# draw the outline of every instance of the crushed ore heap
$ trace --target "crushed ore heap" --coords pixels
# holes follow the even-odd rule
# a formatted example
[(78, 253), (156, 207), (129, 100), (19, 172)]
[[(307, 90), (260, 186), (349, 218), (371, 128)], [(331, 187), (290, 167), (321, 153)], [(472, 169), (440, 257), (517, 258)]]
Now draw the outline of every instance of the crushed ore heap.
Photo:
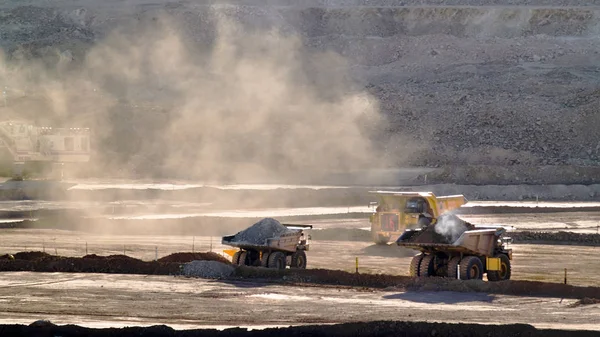
[(446, 214), (439, 217), (438, 218), (436, 223), (427, 227), (419, 234), (410, 240), (410, 242), (419, 243), (454, 244), (464, 232), (476, 228), (472, 224), (467, 222), (452, 214)]
[(234, 267), (220, 262), (214, 261), (200, 261), (196, 260), (185, 264), (183, 268), (183, 274), (187, 276), (207, 278), (222, 278), (227, 277), (232, 275), (234, 271)]
[(284, 226), (278, 221), (272, 218), (265, 218), (246, 229), (237, 233), (231, 241), (239, 243), (247, 243), (259, 245), (266, 244), (266, 239), (279, 236), (287, 232), (293, 232)]

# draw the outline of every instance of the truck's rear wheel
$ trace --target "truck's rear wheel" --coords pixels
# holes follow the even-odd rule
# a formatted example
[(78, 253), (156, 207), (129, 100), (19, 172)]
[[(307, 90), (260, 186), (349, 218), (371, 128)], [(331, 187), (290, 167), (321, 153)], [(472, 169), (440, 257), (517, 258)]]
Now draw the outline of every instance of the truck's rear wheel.
[(457, 278), (458, 268), (459, 263), (461, 259), (460, 257), (454, 257), (450, 259), (448, 263), (447, 275), (449, 278), (453, 278), (455, 279)]
[(286, 255), (283, 253), (278, 251), (276, 252), (272, 252), (269, 256), (268, 260), (268, 264), (269, 268), (281, 269), (285, 269), (286, 267)]
[(248, 253), (247, 251), (243, 251), (239, 256), (238, 265), (250, 265), (249, 261), (248, 260)]
[(489, 281), (498, 281), (509, 280), (511, 276), (511, 265), (510, 260), (506, 254), (500, 254), (495, 257), (500, 258), (500, 271), (488, 271), (487, 276)]
[(242, 252), (240, 251), (236, 251), (238, 252), (235, 252), (232, 258), (232, 264), (236, 265), (240, 263), (239, 262), (240, 256)]
[(425, 255), (421, 254), (414, 256), (413, 259), (412, 258), (409, 269), (409, 273), (411, 277), (418, 277), (420, 274), (420, 265)]
[(419, 272), (419, 277), (426, 277), (435, 276), (434, 256), (432, 255), (428, 255), (423, 257), (420, 263)]
[(261, 267), (269, 268), (268, 267), (268, 261), (270, 254), (269, 252), (263, 252), (262, 255), (260, 263), (261, 263)]
[(290, 267), (292, 268), (296, 268), (305, 269), (307, 264), (306, 253), (302, 250), (297, 250), (292, 256), (291, 260), (291, 264)]
[(483, 265), (480, 259), (476, 256), (465, 256), (460, 262), (460, 279), (463, 280), (482, 279), (483, 275)]

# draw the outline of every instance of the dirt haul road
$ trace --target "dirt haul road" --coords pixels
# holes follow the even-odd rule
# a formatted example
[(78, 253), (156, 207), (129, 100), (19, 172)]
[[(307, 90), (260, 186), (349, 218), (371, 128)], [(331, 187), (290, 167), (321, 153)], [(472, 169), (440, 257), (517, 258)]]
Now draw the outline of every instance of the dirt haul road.
[(477, 323), (525, 323), (544, 328), (600, 330), (600, 309), (598, 305), (574, 306), (575, 300), (491, 295), (479, 293), (372, 291), (325, 287), (296, 287), (253, 283), (221, 282), (192, 278), (157, 276), (9, 272), (0, 274), (0, 323), (28, 323), (38, 319), (47, 319), (56, 324), (75, 324), (97, 327), (165, 324), (174, 328), (183, 329), (212, 326), (283, 326), (312, 323), (327, 323), (384, 320)]
[[(15, 230), (4, 230), (0, 238), (0, 253), (15, 253), (23, 251), (42, 251), (63, 256), (81, 257), (88, 254), (107, 255), (123, 254), (124, 250), (126, 255), (148, 261), (177, 252), (208, 251), (212, 244), (212, 251), (219, 252), (232, 247), (221, 245), (219, 238), (211, 237), (134, 235), (112, 236), (91, 235), (87, 233), (55, 230)], [(597, 286), (600, 282), (600, 266), (597, 262), (598, 248), (593, 246), (522, 244), (511, 244), (514, 254), (512, 279), (563, 283), (565, 267), (568, 271), (568, 284), (581, 286)], [(377, 246), (370, 242), (359, 241), (313, 240), (310, 251), (307, 252), (308, 268), (318, 268), (340, 270), (353, 272), (355, 268), (355, 258), (359, 258), (359, 270), (363, 273), (382, 273), (396, 275), (407, 275), (410, 261), (415, 252), (392, 245), (388, 246)]]

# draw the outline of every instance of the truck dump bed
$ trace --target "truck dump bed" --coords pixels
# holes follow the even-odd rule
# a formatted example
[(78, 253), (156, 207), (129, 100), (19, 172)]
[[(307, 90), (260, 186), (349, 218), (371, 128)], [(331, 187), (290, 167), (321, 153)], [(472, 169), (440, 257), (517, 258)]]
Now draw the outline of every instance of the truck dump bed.
[(302, 230), (297, 230), (285, 233), (273, 238), (267, 238), (262, 244), (240, 241), (242, 242), (233, 241), (235, 235), (225, 236), (222, 239), (222, 244), (248, 250), (277, 250), (291, 252), (295, 252), (302, 233)]
[(469, 230), (462, 233), (458, 239), (452, 243), (417, 242), (411, 242), (411, 238), (419, 234), (420, 230), (407, 230), (397, 241), (398, 246), (404, 247), (421, 251), (432, 252), (440, 251), (447, 252), (454, 252), (475, 255), (491, 256), (498, 238), (504, 231), (504, 229), (498, 228), (483, 228), (481, 229)]
[[(248, 250), (264, 251), (265, 250), (275, 250), (295, 253), (297, 249), (303, 234), (303, 229), (312, 228), (312, 225), (302, 225), (282, 224), (275, 220), (270, 218), (266, 218), (253, 225), (245, 230), (233, 235), (222, 237), (221, 244)], [(308, 245), (303, 245), (304, 250), (308, 250)]]

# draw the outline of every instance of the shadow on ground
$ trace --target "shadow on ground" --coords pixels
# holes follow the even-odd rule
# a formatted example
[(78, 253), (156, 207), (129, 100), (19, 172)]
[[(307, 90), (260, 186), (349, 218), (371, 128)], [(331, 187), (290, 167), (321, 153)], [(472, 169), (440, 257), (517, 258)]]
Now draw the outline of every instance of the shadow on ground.
[(235, 287), (238, 288), (260, 288), (265, 287), (272, 286), (274, 282), (272, 281), (256, 279), (251, 282), (240, 281), (234, 280), (229, 280), (223, 279), (221, 280), (216, 280), (213, 282), (217, 282), (230, 285)]
[(420, 252), (409, 249), (397, 246), (396, 244), (390, 244), (388, 245), (373, 245), (366, 247), (362, 250), (362, 254), (368, 256), (391, 257), (412, 257)]
[(414, 302), (430, 304), (452, 304), (474, 302), (479, 302), (490, 303), (496, 298), (492, 295), (481, 293), (469, 293), (449, 292), (443, 291), (441, 292), (408, 292), (382, 296), (384, 299), (397, 300), (397, 299)]

